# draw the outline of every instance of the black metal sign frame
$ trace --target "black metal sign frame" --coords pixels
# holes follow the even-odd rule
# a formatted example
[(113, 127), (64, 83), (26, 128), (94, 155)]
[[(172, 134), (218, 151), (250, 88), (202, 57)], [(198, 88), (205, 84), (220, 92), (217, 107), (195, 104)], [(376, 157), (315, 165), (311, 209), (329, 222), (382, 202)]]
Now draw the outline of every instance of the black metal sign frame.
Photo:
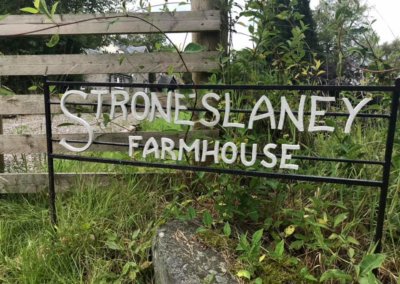
[[(399, 105), (400, 91), (400, 79), (395, 80), (395, 86), (287, 86), (273, 85), (269, 86), (251, 85), (185, 85), (141, 84), (101, 83), (77, 82), (49, 81), (44, 76), (44, 94), (46, 125), (47, 148), (49, 187), (50, 208), (51, 220), (53, 224), (57, 223), (55, 200), (56, 196), (55, 189), (55, 182), (54, 159), (69, 160), (131, 166), (157, 168), (180, 170), (186, 171), (216, 173), (287, 180), (339, 184), (356, 186), (375, 187), (380, 188), (380, 196), (377, 211), (376, 229), (375, 234), (376, 252), (380, 252), (382, 248), (382, 241), (390, 175), (391, 164)], [(293, 156), (293, 159), (369, 165), (377, 165), (383, 167), (381, 180), (372, 180), (293, 174), (226, 169), (211, 167), (172, 164), (98, 158), (74, 155), (58, 154), (53, 152), (53, 142), (60, 142), (53, 138), (51, 105), (60, 103), (50, 101), (50, 86), (73, 87), (77, 88), (84, 87), (105, 87), (109, 88), (116, 87), (139, 88), (162, 88), (188, 90), (228, 90), (291, 91), (322, 91), (339, 93), (343, 91), (363, 92), (383, 92), (392, 94), (391, 105), (391, 110), (389, 114), (360, 113), (357, 117), (384, 119), (389, 120), (387, 134), (384, 161), (360, 160), (302, 156)], [(103, 145), (128, 146), (127, 144), (94, 141), (93, 144)], [(348, 116), (348, 113), (327, 112), (325, 116), (339, 117)], [(236, 109), (230, 111), (234, 113), (249, 113), (249, 110)], [(188, 111), (207, 111), (202, 108), (188, 108)], [(69, 141), (73, 143), (82, 143), (82, 141)], [(78, 105), (96, 105), (88, 103)]]

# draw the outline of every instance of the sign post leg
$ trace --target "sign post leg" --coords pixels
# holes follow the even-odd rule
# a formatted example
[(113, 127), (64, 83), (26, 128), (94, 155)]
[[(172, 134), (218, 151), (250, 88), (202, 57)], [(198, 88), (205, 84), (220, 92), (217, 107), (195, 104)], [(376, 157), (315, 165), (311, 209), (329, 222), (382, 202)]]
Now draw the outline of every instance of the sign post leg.
[(400, 90), (400, 77), (395, 82), (396, 89), (393, 94), (392, 98), (390, 118), (388, 131), (386, 143), (385, 156), (385, 163), (383, 173), (383, 183), (381, 187), (380, 193), (380, 197), (378, 210), (377, 223), (375, 237), (375, 242), (377, 245), (375, 251), (376, 253), (380, 253), (382, 250), (382, 241), (384, 225), (386, 207), (389, 184), (391, 164), (391, 159), (393, 151), (393, 147), (396, 127), (398, 110), (399, 106)]
[(45, 110), (46, 126), (47, 155), (48, 167), (49, 191), (49, 206), (51, 222), (53, 226), (57, 225), (57, 217), (55, 200), (56, 198), (55, 188), (54, 171), (53, 144), (52, 146), (52, 127), (51, 114), (50, 93), (50, 89), (46, 77), (44, 77), (43, 82)]

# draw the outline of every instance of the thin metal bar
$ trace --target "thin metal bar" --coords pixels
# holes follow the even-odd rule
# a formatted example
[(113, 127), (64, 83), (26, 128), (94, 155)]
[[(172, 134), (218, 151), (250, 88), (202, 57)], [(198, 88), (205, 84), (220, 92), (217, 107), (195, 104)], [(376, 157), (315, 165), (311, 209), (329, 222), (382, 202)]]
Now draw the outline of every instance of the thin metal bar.
[(391, 118), (389, 122), (388, 132), (387, 136), (385, 154), (385, 165), (383, 171), (382, 183), (379, 203), (377, 221), (375, 237), (375, 241), (377, 245), (375, 251), (378, 253), (382, 251), (382, 241), (384, 226), (385, 215), (387, 199), (389, 185), (391, 164), (396, 127), (399, 104), (400, 94), (400, 77), (395, 82), (395, 90), (393, 93), (391, 107)]
[(237, 175), (243, 176), (262, 177), (290, 180), (306, 181), (313, 182), (320, 182), (338, 184), (359, 186), (380, 187), (383, 183), (380, 181), (366, 180), (350, 179), (334, 177), (324, 177), (305, 175), (288, 174), (278, 173), (270, 173), (253, 171), (249, 171), (229, 169), (182, 165), (174, 164), (152, 163), (135, 161), (119, 160), (78, 156), (74, 156), (57, 154), (53, 154), (53, 159), (71, 160), (87, 162), (91, 162), (108, 164), (132, 166), (167, 169), (183, 170), (186, 171), (215, 173)]
[(49, 198), (50, 214), (51, 222), (53, 226), (57, 225), (57, 216), (55, 200), (56, 198), (55, 188), (54, 171), (53, 149), (52, 140), (52, 122), (51, 118), (50, 97), (50, 91), (48, 82), (46, 77), (43, 77), (44, 98), (45, 108), (46, 130), (47, 153), (48, 167), (49, 191)]
[(71, 86), (76, 86), (115, 87), (150, 88), (187, 89), (207, 90), (211, 89), (216, 90), (275, 90), (302, 91), (359, 91), (382, 92), (391, 92), (395, 91), (395, 86), (335, 86), (331, 85), (321, 86), (299, 85), (288, 86), (276, 85), (194, 85), (190, 84), (184, 85), (159, 84), (137, 83), (118, 83), (96, 82), (82, 82), (48, 81), (49, 85), (62, 86), (68, 85)]
[[(335, 162), (344, 163), (350, 163), (370, 165), (375, 165), (384, 166), (385, 162), (381, 161), (363, 160), (342, 159), (336, 158), (319, 157), (303, 156), (292, 155), (292, 159), (302, 160), (317, 161)], [(97, 145), (111, 146), (122, 147), (129, 147), (129, 143), (121, 143), (102, 141), (93, 141), (92, 144)], [(80, 144), (86, 144), (88, 141), (76, 140), (66, 140), (66, 142)], [(257, 157), (263, 157), (266, 155), (262, 153), (257, 153)], [(57, 143), (61, 141), (60, 139), (52, 139), (52, 141)], [(246, 152), (245, 155), (248, 156), (253, 155), (249, 152)], [(281, 158), (281, 154), (276, 154), (275, 157)], [(144, 148), (144, 145), (140, 145), (136, 148)], [(226, 151), (226, 154), (232, 154), (232, 151)], [(176, 147), (174, 150), (178, 150)]]
[[(385, 118), (389, 119), (391, 115), (387, 114), (376, 114), (364, 113), (360, 113), (355, 117), (362, 118)], [(342, 117), (348, 117), (349, 115), (348, 113), (326, 112), (323, 116)], [(183, 110), (179, 110), (182, 112), (190, 112), (194, 111), (203, 112), (209, 112), (209, 110), (204, 108), (188, 108)], [(72, 103), (66, 103), (66, 105), (77, 106), (97, 106), (97, 103), (76, 103), (70, 102)], [(230, 112), (233, 113), (244, 113), (251, 114), (253, 110), (243, 109), (231, 109)], [(145, 105), (136, 105), (137, 109), (145, 108)], [(226, 109), (217, 109), (220, 113), (224, 113)], [(59, 105), (61, 102), (51, 102), (52, 105)], [(304, 112), (303, 115), (311, 115), (311, 112)], [(264, 111), (259, 111), (255, 114), (264, 114)], [(298, 115), (298, 111), (293, 111), (293, 115)], [(102, 106), (113, 106), (110, 104), (102, 104)], [(279, 111), (273, 112), (277, 115), (281, 115)], [(171, 110), (176, 110), (176, 107), (171, 107)]]
[[(5, 171), (5, 163), (4, 154), (0, 154), (0, 173), (4, 173)], [(3, 129), (3, 116), (0, 115), (0, 135), (3, 135), (4, 134)]]

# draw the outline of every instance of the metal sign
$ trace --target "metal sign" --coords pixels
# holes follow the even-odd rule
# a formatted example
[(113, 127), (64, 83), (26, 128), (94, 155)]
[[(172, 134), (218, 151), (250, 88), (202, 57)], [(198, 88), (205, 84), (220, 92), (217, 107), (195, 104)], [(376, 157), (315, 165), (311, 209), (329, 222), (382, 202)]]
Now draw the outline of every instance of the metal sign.
[[(54, 159), (71, 160), (131, 166), (226, 174), (284, 180), (339, 184), (380, 188), (380, 199), (378, 207), (375, 238), (377, 252), (381, 251), (381, 246), (393, 148), (400, 94), (400, 79), (396, 80), (395, 86), (270, 86), (248, 85), (176, 85), (154, 84), (67, 82), (49, 81), (44, 77), (44, 92), (46, 119), (47, 147), (51, 220), (55, 225), (57, 221), (55, 204)], [(75, 94), (85, 99), (89, 95), (82, 91), (83, 87), (96, 87), (91, 94), (97, 96), (97, 103), (80, 103), (80, 105), (91, 105), (97, 108), (96, 118), (100, 118), (103, 106), (110, 106), (110, 118), (114, 118), (117, 108), (121, 110), (123, 116), (126, 120), (129, 112), (137, 121), (153, 121), (157, 116), (169, 123), (192, 126), (194, 122), (180, 118), (179, 112), (206, 112), (214, 114), (211, 119), (202, 119), (198, 122), (207, 127), (221, 125), (225, 128), (231, 128), (253, 130), (254, 124), (260, 121), (267, 122), (270, 130), (282, 130), (285, 124), (290, 122), (298, 132), (320, 132), (327, 136), (334, 131), (341, 131), (349, 136), (356, 119), (383, 119), (388, 121), (384, 160), (366, 160), (297, 155), (296, 152), (301, 148), (299, 144), (282, 144), (278, 145), (271, 141), (260, 146), (256, 143), (249, 145), (242, 143), (238, 145), (230, 141), (223, 143), (217, 140), (211, 142), (207, 139), (195, 139), (191, 144), (183, 138), (177, 142), (165, 137), (159, 142), (153, 138), (144, 141), (143, 137), (132, 134), (125, 144), (94, 140), (94, 131), (86, 121), (68, 110), (68, 96)], [(293, 161), (307, 161), (354, 164), (381, 167), (382, 178), (378, 180), (296, 174), (299, 165)], [(65, 139), (54, 139), (52, 132), (52, 120), (51, 105), (59, 105), (63, 113), (71, 120), (85, 128), (88, 135), (87, 141), (69, 141)], [(280, 96), (280, 100), (274, 105), (267, 95), (258, 95), (251, 109), (232, 109), (230, 92), (240, 92), (295, 92), (299, 94), (296, 110), (292, 110), (285, 96)], [(131, 156), (140, 149), (143, 160), (118, 160), (83, 156), (76, 153), (86, 151), (92, 145), (105, 145), (125, 147)], [(373, 101), (373, 97), (364, 97), (357, 103), (340, 94), (345, 93), (385, 93), (391, 95), (391, 113), (364, 112), (368, 104)], [(143, 92), (137, 92), (131, 96), (124, 88), (169, 89), (165, 107), (161, 105), (156, 93), (147, 94)], [(183, 155), (191, 153), (197, 163), (212, 158), (215, 164), (225, 165), (203, 166), (182, 163)], [(69, 90), (63, 96), (60, 102), (53, 102), (50, 98), (50, 86), (58, 86)], [(325, 123), (324, 119), (330, 117), (346, 120), (341, 130)], [(181, 102), (186, 97), (177, 91), (186, 91), (195, 90), (194, 94), (187, 96), (195, 101), (195, 107), (188, 107)], [(230, 114), (245, 114), (248, 118), (247, 123), (231, 121)], [(53, 153), (53, 143), (59, 143), (72, 154)], [(340, 104), (345, 111), (331, 111), (322, 107), (331, 104)], [(102, 96), (111, 94), (111, 104), (104, 104)], [(201, 98), (201, 103), (197, 101), (199, 90), (208, 91)], [(252, 167), (259, 162), (258, 170), (244, 170), (243, 167)], [(212, 100), (224, 105), (218, 108), (210, 104)], [(241, 169), (231, 168), (226, 165), (241, 164)], [(156, 158), (157, 162), (145, 161), (148, 156)], [(164, 162), (166, 160), (176, 161), (176, 163)], [(79, 148), (73, 145), (84, 145)], [(319, 92), (326, 95), (318, 96)], [(116, 91), (110, 90), (117, 87)]]

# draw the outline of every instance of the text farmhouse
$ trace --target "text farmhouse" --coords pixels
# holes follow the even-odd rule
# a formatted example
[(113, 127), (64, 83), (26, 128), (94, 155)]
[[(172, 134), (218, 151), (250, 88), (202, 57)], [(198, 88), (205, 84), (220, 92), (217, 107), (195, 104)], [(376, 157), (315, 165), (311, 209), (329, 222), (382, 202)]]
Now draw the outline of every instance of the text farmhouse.
[[(318, 123), (327, 112), (320, 109), (323, 102), (335, 102), (337, 98), (328, 96), (309, 96), (303, 95), (299, 96), (298, 110), (293, 112), (285, 96), (281, 96), (279, 109), (275, 107), (266, 95), (261, 96), (253, 106), (247, 124), (231, 122), (231, 96), (226, 92), (223, 98), (219, 95), (215, 93), (208, 93), (201, 97), (201, 103), (205, 110), (213, 114), (212, 120), (200, 119), (199, 123), (207, 127), (213, 127), (221, 123), (222, 127), (253, 129), (255, 121), (268, 120), (271, 129), (283, 130), (286, 118), (296, 127), (299, 132), (331, 132), (336, 131), (334, 127)], [(121, 90), (110, 91), (104, 90), (92, 90), (91, 94), (97, 96), (97, 105), (96, 118), (99, 119), (102, 115), (103, 102), (106, 95), (111, 95), (110, 118), (114, 120), (117, 108), (121, 110), (123, 118), (127, 120), (129, 111), (135, 121), (140, 122), (145, 120), (153, 122), (156, 116), (171, 124), (193, 126), (195, 122), (181, 119), (180, 112), (187, 110), (187, 106), (183, 102), (186, 96), (172, 91), (168, 92), (165, 108), (161, 103), (157, 94), (152, 92), (149, 95), (143, 92), (136, 92), (131, 96), (127, 91)], [(243, 165), (249, 167), (256, 163), (259, 149), (259, 144), (252, 144), (250, 153), (245, 152), (248, 147), (247, 143), (241, 143), (239, 146), (232, 142), (227, 142), (223, 144), (219, 141), (212, 141), (196, 139), (190, 145), (183, 139), (179, 139), (178, 146), (172, 139), (164, 137), (158, 141), (154, 138), (150, 138), (145, 142), (142, 153), (143, 159), (152, 154), (156, 159), (181, 161), (186, 153), (193, 153), (196, 162), (206, 161), (207, 157), (213, 157), (215, 163), (220, 163), (220, 159), (226, 164), (234, 164), (239, 157)], [(282, 169), (298, 170), (298, 165), (288, 163), (293, 156), (288, 151), (299, 150), (301, 145), (281, 144), (280, 163), (273, 151), (279, 146), (273, 142), (263, 146), (261, 150), (266, 157), (259, 162), (266, 168), (273, 168), (278, 166)], [(87, 144), (79, 148), (69, 144), (65, 138), (60, 141), (61, 145), (72, 152), (84, 152), (93, 144), (94, 131), (88, 122), (77, 115), (72, 114), (66, 107), (68, 99), (71, 95), (80, 95), (85, 101), (90, 94), (77, 90), (70, 90), (63, 95), (60, 104), (62, 112), (73, 121), (82, 125), (87, 130), (88, 138)], [(341, 99), (349, 114), (343, 132), (349, 134), (356, 115), (373, 99), (365, 98), (356, 105), (352, 104), (348, 98)], [(133, 155), (136, 148), (140, 147), (139, 142), (143, 140), (143, 136), (129, 136), (129, 156)], [(305, 108), (307, 99), (311, 101), (309, 110), (310, 116), (307, 126), (304, 120)], [(219, 102), (223, 99), (224, 103), (224, 110), (222, 114), (211, 102)], [(196, 95), (192, 94), (189, 98), (194, 99)]]

